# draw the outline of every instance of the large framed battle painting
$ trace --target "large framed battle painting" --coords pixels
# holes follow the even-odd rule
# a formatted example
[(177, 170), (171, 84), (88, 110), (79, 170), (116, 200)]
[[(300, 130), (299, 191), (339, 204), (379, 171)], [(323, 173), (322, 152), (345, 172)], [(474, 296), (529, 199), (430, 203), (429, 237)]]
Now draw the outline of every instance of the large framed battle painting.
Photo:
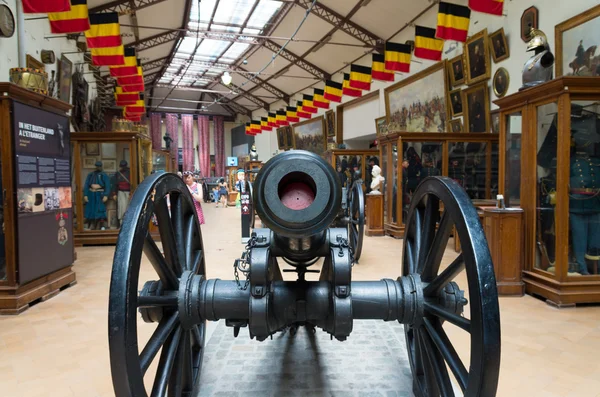
[(294, 148), (298, 150), (306, 150), (314, 153), (320, 156), (322, 156), (327, 149), (327, 138), (325, 120), (323, 116), (314, 118), (293, 125), (294, 144)]
[(444, 60), (427, 69), (420, 72), (385, 89), (386, 112), (388, 119), (388, 123), (398, 123), (402, 132), (445, 132), (447, 128), (448, 112), (447, 96), (448, 82), (446, 71), (446, 61)]
[(555, 68), (557, 77), (564, 76), (600, 76), (600, 4), (559, 24), (555, 28), (555, 38), (556, 46), (555, 53), (556, 59)]

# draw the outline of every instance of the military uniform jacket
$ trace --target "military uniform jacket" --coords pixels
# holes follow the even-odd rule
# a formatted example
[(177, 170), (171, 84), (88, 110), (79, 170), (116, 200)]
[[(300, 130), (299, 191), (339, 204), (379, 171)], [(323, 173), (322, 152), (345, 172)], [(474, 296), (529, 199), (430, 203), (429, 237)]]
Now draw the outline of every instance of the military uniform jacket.
[(576, 213), (591, 213), (600, 212), (600, 159), (593, 157), (571, 156), (570, 174), (569, 211)]

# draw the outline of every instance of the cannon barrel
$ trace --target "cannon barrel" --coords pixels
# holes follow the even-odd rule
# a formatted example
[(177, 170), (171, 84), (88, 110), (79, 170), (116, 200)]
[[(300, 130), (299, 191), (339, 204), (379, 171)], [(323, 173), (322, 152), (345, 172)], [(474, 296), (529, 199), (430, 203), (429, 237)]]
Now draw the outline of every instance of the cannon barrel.
[(341, 184), (337, 175), (331, 166), (320, 157), (310, 152), (297, 150), (281, 153), (270, 160), (260, 169), (253, 186), (253, 200), (255, 209), (264, 225), (274, 232), (276, 245), (286, 252), (282, 255), (294, 259), (303, 260), (310, 259), (311, 253), (315, 254), (314, 250), (323, 245), (327, 229), (335, 219), (341, 206)]

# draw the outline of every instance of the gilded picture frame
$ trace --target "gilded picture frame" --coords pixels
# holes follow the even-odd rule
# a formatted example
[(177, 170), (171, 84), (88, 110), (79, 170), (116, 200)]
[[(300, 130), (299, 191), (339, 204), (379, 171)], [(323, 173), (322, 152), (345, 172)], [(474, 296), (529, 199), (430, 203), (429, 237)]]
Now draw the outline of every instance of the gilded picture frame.
[(483, 29), (483, 30), (470, 37), (464, 45), (465, 71), (466, 85), (473, 85), (489, 79), (491, 74), (491, 64), (489, 47), (487, 29)]
[(492, 80), (492, 85), (494, 93), (496, 97), (501, 98), (505, 96), (509, 88), (510, 81), (510, 77), (508, 72), (506, 68), (501, 67), (496, 71)]
[[(388, 125), (391, 121), (396, 122), (400, 125), (401, 131), (410, 132), (446, 132), (448, 116), (450, 113), (447, 100), (448, 82), (446, 67), (446, 59), (424, 70), (384, 89), (387, 121)], [(440, 112), (434, 116), (433, 126), (424, 122), (424, 128), (419, 128), (420, 120), (415, 118), (410, 121), (411, 125), (406, 123), (407, 118), (405, 109), (416, 101), (423, 103), (433, 103), (438, 105), (441, 100), (443, 106), (435, 111)]]
[(459, 116), (463, 115), (462, 89), (458, 88), (459, 89), (452, 90), (448, 92), (448, 100), (451, 116), (451, 118), (455, 118)]
[(326, 124), (327, 136), (330, 137), (335, 137), (336, 135), (336, 122), (335, 111), (333, 110), (328, 110), (325, 114)]
[(464, 85), (465, 81), (464, 64), (464, 60), (462, 55), (460, 55), (448, 60), (448, 71), (450, 78), (450, 82), (453, 87)]
[(292, 126), (293, 134), (293, 148), (297, 150), (306, 150), (314, 153), (320, 156), (324, 154), (327, 149), (327, 135), (325, 118), (323, 115), (315, 118), (296, 123)]
[(564, 75), (587, 76), (600, 76), (600, 50), (596, 49), (600, 46), (600, 38), (597, 33), (600, 28), (600, 5), (597, 5), (555, 26), (555, 71), (556, 77), (560, 77)]
[(489, 35), (489, 44), (490, 52), (492, 56), (494, 63), (498, 63), (510, 57), (510, 50), (508, 45), (506, 36), (503, 28), (502, 28), (490, 34)]
[(463, 109), (464, 131), (468, 133), (490, 133), (490, 107), (489, 88), (486, 81), (483, 81), (462, 91), (463, 97)]
[(385, 116), (381, 116), (383, 117), (376, 118), (375, 121), (376, 136), (378, 137), (386, 135), (387, 117)]
[(451, 133), (462, 133), (464, 132), (462, 120), (461, 118), (457, 119), (450, 120), (448, 124), (449, 124), (448, 129)]

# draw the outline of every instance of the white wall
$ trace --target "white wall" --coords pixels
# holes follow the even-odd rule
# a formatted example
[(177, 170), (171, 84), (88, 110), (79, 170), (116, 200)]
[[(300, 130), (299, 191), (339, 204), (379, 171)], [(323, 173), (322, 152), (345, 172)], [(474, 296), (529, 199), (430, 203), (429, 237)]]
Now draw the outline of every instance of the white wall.
[[(24, 21), (25, 33), (25, 47), (26, 53), (41, 61), (41, 50), (53, 50), (56, 56), (57, 62), (51, 65), (45, 65), (45, 69), (48, 74), (48, 78), (51, 79), (51, 71), (58, 71), (57, 66), (62, 53), (69, 52), (77, 52), (75, 41), (64, 38), (54, 38), (50, 39), (45, 37), (53, 36), (50, 30), (49, 20), (45, 19)], [(15, 27), (15, 34), (10, 38), (0, 38), (0, 81), (9, 81), (9, 69), (19, 67), (17, 31)], [(89, 100), (97, 96), (97, 91), (95, 81), (92, 74), (86, 74), (85, 77), (90, 84), (89, 88)], [(83, 62), (83, 54), (66, 54), (65, 56), (72, 62), (75, 71), (76, 63)], [(15, 16), (15, 23), (18, 23), (17, 19), (16, 2), (22, 0), (2, 0), (12, 11)], [(25, 14), (25, 19), (43, 16), (46, 14)], [(87, 65), (83, 71), (88, 72)]]
[[(504, 17), (472, 12), (469, 32), (470, 36), (486, 28), (489, 34), (503, 27), (507, 37), (510, 53), (509, 58), (497, 64), (491, 61), (491, 78), (499, 67), (503, 67), (508, 70), (510, 77), (510, 83), (507, 95), (517, 92), (522, 84), (521, 74), (524, 63), (531, 57), (532, 53), (526, 51), (526, 43), (521, 40), (520, 33), (520, 21), (523, 11), (533, 5), (539, 9), (539, 29), (546, 34), (553, 52), (555, 47), (554, 30), (556, 25), (599, 4), (600, 0), (571, 0), (567, 2), (563, 0), (513, 0), (504, 2)], [(437, 63), (413, 57), (410, 74), (396, 74), (396, 83)], [(385, 116), (385, 109), (384, 88), (394, 83), (383, 82), (374, 80), (371, 86), (371, 91), (379, 90), (380, 112), (379, 117)], [(270, 139), (261, 138), (256, 140), (257, 147), (259, 154), (273, 152), (273, 148), (277, 148), (276, 138), (274, 133)], [(415, 24), (435, 28), (437, 24), (437, 7), (434, 7), (415, 22)], [(450, 59), (462, 53), (462, 43), (446, 42), (444, 46), (444, 59)], [(389, 40), (395, 42), (403, 43), (407, 40), (414, 40), (414, 27), (408, 27)], [(300, 100), (303, 94), (312, 94), (312, 88), (324, 88), (324, 81), (306, 90), (295, 95), (290, 99), (293, 104)], [(347, 129), (345, 124), (344, 129), (344, 138), (351, 137), (357, 137), (365, 133), (356, 128)], [(354, 63), (366, 66), (371, 66), (371, 53)], [(343, 73), (349, 73), (349, 65), (345, 70), (333, 76), (334, 80), (339, 82), (343, 80)], [(254, 119), (266, 116), (266, 111), (259, 109), (252, 114)], [(275, 110), (287, 105), (283, 102), (279, 101), (271, 105), (271, 109)], [(452, 0), (453, 3), (467, 5), (469, 0)], [(343, 96), (343, 102), (347, 102), (355, 98)], [(324, 114), (326, 110), (320, 109), (316, 116)], [(491, 91), (490, 101), (497, 99)], [(330, 108), (334, 110), (337, 104), (332, 102)], [(491, 110), (497, 109), (496, 105), (492, 103)]]

